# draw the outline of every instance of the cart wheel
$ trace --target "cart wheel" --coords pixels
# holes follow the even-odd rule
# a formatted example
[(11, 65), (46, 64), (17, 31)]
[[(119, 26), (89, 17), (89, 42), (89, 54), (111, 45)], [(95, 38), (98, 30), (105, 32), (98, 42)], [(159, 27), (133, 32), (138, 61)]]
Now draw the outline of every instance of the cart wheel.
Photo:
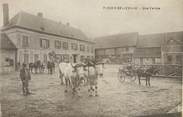
[(119, 72), (118, 75), (118, 79), (121, 83), (125, 81), (125, 77), (124, 74), (123, 74)]

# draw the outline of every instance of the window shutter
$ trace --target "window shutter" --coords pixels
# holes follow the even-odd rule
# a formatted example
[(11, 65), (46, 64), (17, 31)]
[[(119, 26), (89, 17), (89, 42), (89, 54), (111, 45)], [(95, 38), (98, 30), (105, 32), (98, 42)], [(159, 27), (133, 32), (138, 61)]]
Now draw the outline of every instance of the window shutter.
[(42, 40), (40, 38), (40, 46), (42, 49)]

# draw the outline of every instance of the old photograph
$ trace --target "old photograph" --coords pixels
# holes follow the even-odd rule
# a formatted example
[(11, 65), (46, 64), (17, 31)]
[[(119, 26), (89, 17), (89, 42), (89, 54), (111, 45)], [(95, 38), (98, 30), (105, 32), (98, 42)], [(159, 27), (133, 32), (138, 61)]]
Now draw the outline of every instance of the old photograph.
[(182, 117), (182, 93), (183, 59), (183, 0), (83, 0), (0, 0), (0, 103), (0, 117)]

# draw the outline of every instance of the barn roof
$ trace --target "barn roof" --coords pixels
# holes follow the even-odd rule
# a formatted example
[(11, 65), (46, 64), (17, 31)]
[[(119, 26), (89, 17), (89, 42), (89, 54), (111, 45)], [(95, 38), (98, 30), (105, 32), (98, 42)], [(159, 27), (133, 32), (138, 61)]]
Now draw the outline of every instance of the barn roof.
[(136, 46), (137, 39), (138, 37), (138, 33), (136, 32), (132, 32), (134, 33), (130, 33), (118, 34), (112, 35), (101, 37), (96, 38), (95, 40), (96, 48), (109, 48), (120, 47), (135, 46)]
[(10, 21), (9, 24), (4, 27), (4, 29), (8, 29), (12, 27), (16, 26), (20, 28), (24, 28), (24, 29), (36, 31), (44, 33), (58, 35), (58, 36), (62, 36), (70, 38), (84, 41), (88, 41), (91, 42), (87, 36), (80, 30), (73, 27), (72, 26), (63, 24), (49, 19), (47, 19), (43, 17), (27, 13), (28, 12), (20, 12), (14, 16)]
[(183, 45), (183, 31), (178, 31), (180, 32), (170, 32), (166, 33), (166, 40), (165, 44), (169, 44), (167, 43), (171, 42), (171, 40), (175, 41), (176, 45), (177, 44)]
[(163, 33), (159, 34), (153, 34), (143, 35), (139, 35), (139, 37), (137, 43), (137, 48), (148, 48), (157, 47), (161, 47), (163, 45), (165, 37), (165, 34)]

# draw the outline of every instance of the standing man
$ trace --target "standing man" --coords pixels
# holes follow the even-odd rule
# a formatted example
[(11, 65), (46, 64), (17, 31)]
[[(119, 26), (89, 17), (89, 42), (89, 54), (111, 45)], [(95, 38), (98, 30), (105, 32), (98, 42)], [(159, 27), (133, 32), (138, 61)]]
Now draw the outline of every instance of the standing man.
[(30, 94), (29, 90), (28, 86), (29, 88), (29, 80), (31, 80), (31, 77), (30, 72), (26, 65), (27, 64), (23, 64), (22, 69), (20, 71), (20, 76), (22, 83), (23, 96), (24, 94), (25, 96)]
[(89, 66), (88, 71), (89, 75), (88, 73), (89, 81), (89, 88), (88, 93), (89, 91), (89, 96), (98, 96), (98, 88), (97, 84), (98, 86), (97, 81), (98, 80), (97, 73), (98, 75), (95, 64), (94, 62), (91, 62), (90, 65), (88, 63)]

